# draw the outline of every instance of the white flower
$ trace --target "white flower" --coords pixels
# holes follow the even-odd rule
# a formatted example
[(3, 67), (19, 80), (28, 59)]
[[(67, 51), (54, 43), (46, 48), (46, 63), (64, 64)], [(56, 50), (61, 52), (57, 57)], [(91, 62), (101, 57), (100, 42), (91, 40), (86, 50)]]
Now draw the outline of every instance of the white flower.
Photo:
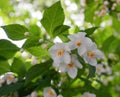
[(74, 79), (77, 75), (78, 69), (79, 67), (81, 70), (82, 66), (80, 62), (79, 62), (76, 55), (74, 54), (72, 54), (71, 57), (71, 61), (66, 64), (64, 64), (64, 63), (60, 65), (59, 70), (62, 72), (67, 72), (70, 77)]
[(58, 67), (61, 62), (65, 62), (66, 63), (70, 61), (70, 57), (69, 53), (70, 51), (69, 47), (67, 43), (57, 43), (49, 49), (50, 55), (51, 55), (53, 60), (54, 60), (53, 65), (53, 66)]
[(82, 96), (80, 97), (96, 97), (96, 95), (89, 92), (84, 92)]
[(102, 64), (98, 64), (97, 66), (96, 64), (96, 72), (99, 76), (100, 74), (105, 72), (105, 70)]
[(5, 73), (4, 79), (8, 85), (14, 82), (15, 78), (13, 74), (11, 73), (7, 73), (6, 75)]
[(77, 48), (78, 50), (78, 54), (81, 55), (84, 53), (85, 53), (86, 49), (86, 45), (90, 45), (88, 44), (92, 42), (89, 38), (85, 37), (86, 33), (82, 32), (79, 32), (79, 33), (71, 35), (68, 36), (68, 37), (71, 41), (69, 43), (70, 49), (72, 50)]
[(97, 47), (95, 43), (90, 43), (92, 44), (88, 44), (90, 45), (85, 48), (87, 49), (86, 52), (83, 54), (82, 55), (85, 62), (91, 64), (89, 65), (96, 66), (97, 64), (97, 60), (95, 59), (99, 58), (103, 58), (104, 56), (104, 55), (101, 51), (97, 49)]
[(55, 91), (55, 90), (50, 87), (46, 87), (45, 89), (44, 87), (43, 96), (44, 97), (57, 97), (57, 95)]
[(3, 78), (6, 82), (7, 85), (8, 83), (8, 85), (12, 83), (16, 83), (18, 80), (18, 78), (15, 78), (14, 74), (11, 72), (7, 73), (6, 73)]

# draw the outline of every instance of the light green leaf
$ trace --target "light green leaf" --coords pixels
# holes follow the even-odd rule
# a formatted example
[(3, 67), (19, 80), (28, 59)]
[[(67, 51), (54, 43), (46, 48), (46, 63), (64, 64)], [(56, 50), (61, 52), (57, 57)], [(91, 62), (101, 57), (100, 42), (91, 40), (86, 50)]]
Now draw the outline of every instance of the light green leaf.
[(1, 39), (0, 42), (0, 56), (5, 58), (6, 59), (12, 58), (17, 51), (19, 51), (19, 48), (15, 45), (10, 42), (10, 41), (3, 39)]
[(43, 17), (41, 21), (42, 24), (46, 30), (50, 35), (51, 37), (52, 35), (52, 34), (55, 28), (63, 24), (64, 20), (65, 16), (64, 18), (64, 13), (60, 3), (60, 1), (57, 2), (50, 7), (45, 10)]
[(48, 53), (47, 49), (42, 50), (44, 49), (40, 46), (35, 46), (37, 47), (31, 47), (26, 50), (31, 53), (33, 55), (40, 58), (47, 55)]
[(11, 24), (9, 25), (1, 26), (5, 31), (8, 37), (13, 40), (21, 40), (25, 38), (26, 36), (23, 34), (26, 32), (28, 32), (28, 29), (22, 25), (18, 24)]
[(120, 40), (115, 37), (115, 36), (112, 35), (106, 39), (103, 43), (102, 45), (102, 49), (106, 54), (114, 52), (117, 47), (118, 44), (119, 46), (119, 42)]

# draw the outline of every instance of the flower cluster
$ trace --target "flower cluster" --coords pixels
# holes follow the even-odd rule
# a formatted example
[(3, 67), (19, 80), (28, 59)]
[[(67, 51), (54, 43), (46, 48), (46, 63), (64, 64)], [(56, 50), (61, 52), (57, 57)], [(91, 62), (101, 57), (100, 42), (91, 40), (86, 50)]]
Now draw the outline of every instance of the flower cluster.
[[(79, 61), (78, 59), (78, 55), (82, 57), (84, 59), (85, 63), (89, 64), (93, 66), (96, 66), (97, 64), (97, 59), (99, 58), (103, 58), (104, 56), (104, 54), (99, 50), (98, 50), (96, 45), (90, 38), (86, 37), (86, 33), (84, 32), (78, 32), (80, 33), (70, 35), (67, 37), (71, 40), (69, 42), (65, 43), (57, 43), (50, 48), (49, 51), (51, 56), (53, 60), (53, 66), (58, 68), (60, 72), (67, 72), (70, 77), (74, 79), (77, 75), (78, 68), (81, 69), (82, 69), (83, 66), (82, 65)], [(77, 53), (73, 53), (73, 51), (74, 51), (77, 50)]]
[[(54, 89), (50, 87), (46, 87), (45, 89), (44, 87), (43, 93), (43, 97), (60, 97), (64, 97), (60, 94), (57, 96), (57, 95)], [(80, 97), (96, 97), (96, 95), (92, 93), (88, 92), (84, 92), (82, 96)]]
[(8, 85), (12, 83), (16, 83), (18, 79), (15, 77), (13, 73), (9, 72), (10, 73), (7, 73), (4, 75), (0, 77), (0, 86), (1, 88), (3, 84), (8, 84)]

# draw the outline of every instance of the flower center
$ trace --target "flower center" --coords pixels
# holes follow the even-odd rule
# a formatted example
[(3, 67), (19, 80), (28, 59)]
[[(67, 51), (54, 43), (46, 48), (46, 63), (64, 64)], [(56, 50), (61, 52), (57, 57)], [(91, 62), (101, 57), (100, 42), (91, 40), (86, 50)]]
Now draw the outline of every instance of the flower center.
[(54, 92), (51, 90), (49, 90), (48, 93), (50, 96), (54, 96)]
[(90, 51), (89, 53), (88, 51), (88, 57), (92, 58), (95, 57), (95, 53)]
[(64, 52), (64, 50), (58, 50), (57, 53), (58, 56), (63, 56)]
[(77, 46), (81, 46), (82, 43), (79, 41), (77, 41), (76, 44)]
[(7, 79), (11, 81), (13, 80), (13, 77), (9, 75), (8, 75)]
[(69, 68), (72, 68), (73, 66), (72, 62), (71, 64), (70, 62), (68, 65)]
[(99, 67), (96, 68), (98, 72), (101, 72), (101, 68)]

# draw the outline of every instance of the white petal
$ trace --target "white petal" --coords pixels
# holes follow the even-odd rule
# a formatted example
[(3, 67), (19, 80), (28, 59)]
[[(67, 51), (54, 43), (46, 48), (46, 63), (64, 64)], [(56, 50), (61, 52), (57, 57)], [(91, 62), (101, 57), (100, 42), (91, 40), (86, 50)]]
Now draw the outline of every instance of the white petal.
[(89, 62), (89, 59), (86, 53), (85, 53), (83, 57), (83, 58), (86, 64), (87, 63)]
[(90, 94), (90, 96), (88, 97), (96, 97), (96, 95), (94, 94)]
[(78, 48), (78, 54), (81, 56), (85, 53), (87, 49), (85, 48), (87, 47), (82, 46)]
[(68, 70), (68, 74), (73, 80), (77, 75), (77, 68), (75, 67), (71, 68)]
[(71, 59), (71, 58), (68, 52), (65, 52), (63, 59), (65, 63), (70, 63)]
[(89, 62), (88, 63), (93, 66), (96, 66), (97, 64), (97, 60), (94, 58), (91, 59), (90, 57), (89, 60), (90, 58)]
[(54, 60), (53, 65), (54, 66), (60, 66), (58, 65), (62, 62), (61, 61), (60, 59), (62, 59), (56, 56), (53, 60)]
[(76, 39), (76, 34), (71, 34), (73, 35), (69, 35), (68, 38), (71, 40), (75, 41)]
[(55, 67), (59, 67), (59, 63), (55, 61), (53, 63), (54, 68)]
[(84, 32), (79, 32), (77, 36), (81, 37), (85, 37), (86, 33)]
[(93, 42), (92, 41), (90, 38), (85, 37), (83, 41), (84, 44), (89, 47)]
[(74, 63), (77, 67), (81, 69), (83, 67), (81, 63), (80, 62), (76, 60), (75, 62), (74, 60)]
[(69, 42), (69, 46), (70, 50), (73, 50), (77, 48), (74, 41), (70, 41), (72, 42)]
[(71, 43), (69, 42), (67, 43), (65, 43), (65, 51), (71, 52), (71, 46), (70, 48)]
[(66, 72), (67, 71), (66, 67), (67, 68), (66, 64), (60, 64), (59, 69), (60, 72)]
[(58, 95), (57, 97), (64, 97), (62, 95)]
[(94, 52), (95, 52), (97, 58), (104, 58), (104, 55), (102, 51), (96, 49)]

